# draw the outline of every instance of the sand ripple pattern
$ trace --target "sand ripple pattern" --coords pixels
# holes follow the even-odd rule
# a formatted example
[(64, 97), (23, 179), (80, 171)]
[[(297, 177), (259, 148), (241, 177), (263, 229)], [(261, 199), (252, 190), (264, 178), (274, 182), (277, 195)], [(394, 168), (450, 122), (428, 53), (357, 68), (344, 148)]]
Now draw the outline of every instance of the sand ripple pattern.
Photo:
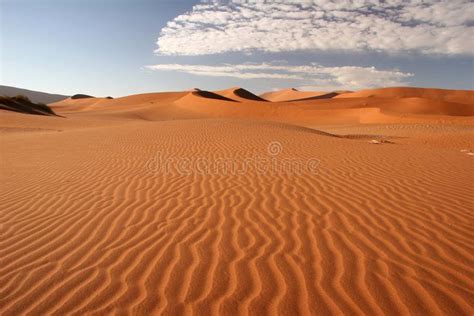
[[(112, 128), (94, 128), (42, 134), (40, 139), (29, 133), (3, 136), (2, 146), (14, 148), (2, 155), (2, 189), (0, 193), (0, 314), (5, 315), (98, 315), (119, 313), (141, 315), (269, 315), (472, 315), (474, 311), (474, 276), (473, 187), (472, 158), (450, 152), (438, 154), (430, 147), (402, 145), (374, 146), (363, 140), (335, 138), (279, 124), (225, 120), (190, 120), (177, 122), (140, 122)], [(274, 152), (279, 158), (320, 159), (319, 174), (262, 174), (252, 171), (242, 175), (154, 173), (145, 168), (146, 162), (158, 152), (175, 157), (231, 158), (241, 162), (252, 153), (268, 157), (268, 143), (277, 142), (283, 147)]]

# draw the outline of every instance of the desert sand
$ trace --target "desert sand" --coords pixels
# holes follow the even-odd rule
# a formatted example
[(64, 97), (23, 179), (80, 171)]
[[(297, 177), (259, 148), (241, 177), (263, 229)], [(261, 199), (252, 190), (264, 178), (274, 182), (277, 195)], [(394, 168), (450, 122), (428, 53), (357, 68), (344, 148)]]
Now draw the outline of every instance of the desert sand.
[[(393, 88), (338, 93), (322, 98), (314, 98), (328, 93), (300, 93), (291, 89), (257, 96), (240, 88), (212, 92), (197, 90), (181, 92), (143, 94), (113, 99), (100, 98), (68, 99), (49, 105), (61, 117), (32, 115), (0, 110), (1, 181), (0, 200), (0, 315), (102, 315), (106, 314), (171, 315), (474, 315), (474, 153), (474, 92), (410, 88)], [(264, 158), (267, 164), (289, 161), (306, 166), (300, 170), (255, 168), (248, 159)], [(232, 166), (214, 166), (215, 161), (231, 162)]]
[(269, 92), (262, 94), (260, 97), (269, 101), (276, 102), (299, 101), (303, 100), (316, 99), (329, 99), (341, 94), (350, 93), (350, 91), (323, 92), (319, 91), (320, 92), (312, 91), (301, 91), (294, 88), (289, 88), (291, 89), (286, 89)]

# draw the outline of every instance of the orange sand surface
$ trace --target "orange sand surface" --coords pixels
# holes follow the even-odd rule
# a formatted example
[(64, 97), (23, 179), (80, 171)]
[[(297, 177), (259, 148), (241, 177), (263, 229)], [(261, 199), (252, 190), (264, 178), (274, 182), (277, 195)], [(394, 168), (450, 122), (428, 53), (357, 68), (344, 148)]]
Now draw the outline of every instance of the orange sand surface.
[(265, 93), (262, 100), (241, 88), (213, 92), (195, 91), (135, 95), (116, 99), (69, 99), (50, 105), (61, 117), (40, 116), (0, 111), (0, 315), (102, 315), (106, 314), (173, 315), (474, 315), (474, 91), (396, 88), (348, 92), (321, 99), (306, 95), (307, 100), (286, 102), (295, 96), (285, 90), (277, 99)]
[(262, 94), (261, 97), (269, 101), (276, 102), (295, 101), (313, 99), (327, 99), (332, 98), (340, 94), (347, 93), (349, 91), (325, 92), (306, 91), (302, 91), (292, 88), (291, 89), (287, 89), (269, 92)]

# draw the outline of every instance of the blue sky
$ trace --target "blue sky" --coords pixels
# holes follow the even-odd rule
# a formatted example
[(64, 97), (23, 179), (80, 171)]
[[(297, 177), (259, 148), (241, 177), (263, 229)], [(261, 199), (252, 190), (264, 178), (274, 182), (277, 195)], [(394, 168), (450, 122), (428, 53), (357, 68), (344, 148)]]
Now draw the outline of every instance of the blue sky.
[(353, 89), (402, 85), (413, 86), (465, 89), (474, 89), (474, 37), (473, 4), (468, 1), (433, 1), (423, 4), (413, 1), (389, 0), (382, 2), (371, 0), (347, 1), (323, 0), (226, 1), (159, 0), (1, 0), (1, 53), (0, 84), (62, 94), (86, 93), (101, 96), (120, 96), (143, 92), (185, 90), (196, 87), (213, 90), (239, 86), (258, 92), (289, 87), (318, 90)]

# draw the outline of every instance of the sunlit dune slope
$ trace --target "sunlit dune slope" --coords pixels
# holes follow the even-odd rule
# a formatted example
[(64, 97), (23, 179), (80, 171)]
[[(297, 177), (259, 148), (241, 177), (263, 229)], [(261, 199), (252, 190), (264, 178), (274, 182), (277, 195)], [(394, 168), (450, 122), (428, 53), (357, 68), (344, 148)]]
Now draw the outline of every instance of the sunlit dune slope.
[(261, 94), (261, 97), (273, 102), (297, 101), (298, 100), (321, 99), (329, 99), (341, 94), (346, 93), (350, 93), (350, 91), (338, 91), (330, 92), (308, 91), (301, 91), (294, 88), (290, 88), (292, 89), (287, 89), (268, 92)]
[(392, 87), (394, 88), (371, 89), (358, 91), (353, 93), (341, 94), (335, 98), (363, 98), (368, 97), (391, 98), (421, 98), (444, 101), (449, 102), (469, 104), (474, 104), (474, 90), (457, 90), (437, 89), (425, 88), (403, 87)]

